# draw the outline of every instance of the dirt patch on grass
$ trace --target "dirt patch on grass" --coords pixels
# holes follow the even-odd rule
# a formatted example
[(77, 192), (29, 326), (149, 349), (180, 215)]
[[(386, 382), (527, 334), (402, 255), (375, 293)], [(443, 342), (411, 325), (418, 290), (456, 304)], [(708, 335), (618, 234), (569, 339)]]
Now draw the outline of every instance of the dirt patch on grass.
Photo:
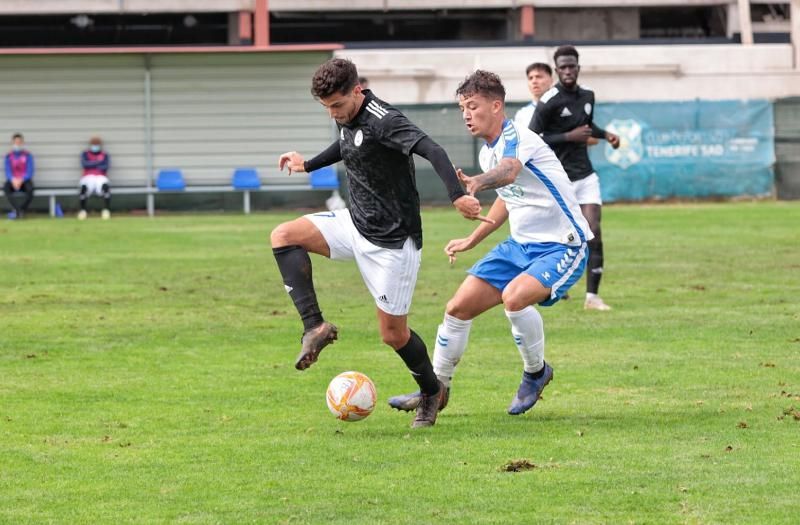
[(539, 468), (539, 467), (526, 459), (521, 459), (517, 460), (512, 460), (500, 467), (500, 470), (506, 472), (519, 472), (533, 470)]

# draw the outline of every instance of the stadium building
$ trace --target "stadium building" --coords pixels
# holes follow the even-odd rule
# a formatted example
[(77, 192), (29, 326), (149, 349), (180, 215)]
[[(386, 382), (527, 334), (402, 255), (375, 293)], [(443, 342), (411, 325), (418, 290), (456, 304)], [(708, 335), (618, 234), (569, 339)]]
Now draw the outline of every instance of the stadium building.
[[(800, 197), (800, 77), (800, 15), (800, 0), (781, 2), (734, 0), (404, 0), (221, 0), (217, 1), (145, 0), (7, 1), (0, 3), (1, 136), (21, 131), (37, 160), (38, 209), (59, 202), (69, 209), (78, 201), (72, 193), (78, 177), (78, 154), (90, 136), (101, 135), (114, 159), (111, 176), (119, 202), (129, 207), (242, 208), (242, 191), (235, 191), (230, 179), (237, 168), (257, 169), (260, 186), (244, 193), (246, 209), (299, 204), (320, 205), (335, 184), (330, 173), (288, 179), (277, 171), (277, 155), (288, 149), (317, 152), (332, 140), (330, 121), (309, 94), (308, 83), (314, 68), (332, 54), (351, 57), (379, 95), (401, 107), (446, 148), (458, 165), (474, 170), (479, 145), (465, 134), (453, 98), (454, 85), (475, 68), (491, 69), (503, 77), (512, 111), (528, 101), (523, 69), (531, 62), (551, 62), (553, 50), (564, 42), (576, 45), (581, 53), (581, 83), (592, 86), (598, 97), (597, 118), (624, 136), (626, 146), (620, 154), (592, 148), (607, 200), (757, 196)], [(187, 195), (158, 190), (161, 171), (181, 173)], [(443, 200), (437, 186), (420, 162), (420, 188), (425, 200)]]

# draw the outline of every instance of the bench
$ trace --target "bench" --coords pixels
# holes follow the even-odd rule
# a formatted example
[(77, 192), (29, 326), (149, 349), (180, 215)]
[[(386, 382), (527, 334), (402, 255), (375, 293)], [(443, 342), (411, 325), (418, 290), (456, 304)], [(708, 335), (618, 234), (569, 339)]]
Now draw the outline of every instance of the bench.
[[(307, 191), (320, 190), (331, 191), (339, 188), (336, 170), (332, 165), (310, 173), (309, 184), (278, 184), (262, 185), (255, 169), (251, 168), (244, 168), (235, 170), (230, 185), (186, 185), (180, 170), (160, 170), (155, 186), (148, 187), (112, 186), (111, 191), (113, 195), (145, 195), (148, 215), (153, 216), (155, 212), (155, 195), (167, 193), (214, 193), (241, 192), (243, 196), (243, 211), (246, 215), (251, 213), (250, 198), (250, 193), (256, 191)], [(70, 188), (35, 188), (35, 195), (49, 198), (49, 212), (51, 217), (56, 216), (57, 197), (64, 196), (76, 196), (80, 190), (76, 187)]]
[[(33, 194), (38, 197), (48, 197), (49, 203), (49, 211), (51, 218), (56, 215), (57, 196), (77, 196), (80, 190), (76, 187), (68, 188), (44, 188), (36, 187)], [(149, 189), (146, 187), (120, 187), (112, 189), (113, 194), (146, 194), (150, 191), (154, 191), (154, 188)]]

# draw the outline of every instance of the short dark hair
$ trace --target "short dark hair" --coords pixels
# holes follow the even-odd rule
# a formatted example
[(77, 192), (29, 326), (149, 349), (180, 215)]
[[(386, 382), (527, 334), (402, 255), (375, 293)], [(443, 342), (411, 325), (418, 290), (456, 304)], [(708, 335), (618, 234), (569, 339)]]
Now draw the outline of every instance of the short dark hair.
[(24, 140), (24, 135), (23, 137), (22, 133), (17, 132), (12, 135), (12, 141), (17, 139), (18, 138)]
[(358, 84), (359, 76), (355, 64), (348, 59), (338, 58), (332, 58), (321, 65), (316, 71), (312, 79), (311, 93), (316, 98), (326, 98), (331, 96), (336, 93), (344, 94), (351, 90)]
[(504, 101), (506, 93), (505, 89), (499, 77), (494, 73), (483, 70), (477, 70), (463, 80), (457, 89), (455, 94), (465, 97), (470, 97), (476, 94), (479, 94), (491, 99), (497, 99)]
[(536, 70), (541, 71), (545, 73), (549, 76), (552, 76), (552, 68), (548, 64), (540, 62), (534, 62), (527, 66), (526, 71), (525, 69), (526, 76), (530, 74), (531, 71)]
[(564, 56), (574, 56), (577, 61), (579, 59), (579, 55), (577, 51), (574, 47), (569, 45), (564, 45), (566, 46), (561, 46), (555, 51), (554, 56), (554, 61), (556, 61), (559, 57)]

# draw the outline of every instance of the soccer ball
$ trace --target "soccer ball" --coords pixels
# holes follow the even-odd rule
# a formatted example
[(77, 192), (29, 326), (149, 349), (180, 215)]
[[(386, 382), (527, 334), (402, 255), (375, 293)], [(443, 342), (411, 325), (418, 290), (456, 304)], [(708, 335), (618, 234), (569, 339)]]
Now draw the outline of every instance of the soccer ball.
[(346, 421), (356, 421), (366, 418), (374, 409), (376, 402), (376, 389), (371, 380), (364, 374), (354, 371), (347, 371), (336, 376), (330, 383), (327, 390), (326, 400), (329, 409), (337, 418)]

